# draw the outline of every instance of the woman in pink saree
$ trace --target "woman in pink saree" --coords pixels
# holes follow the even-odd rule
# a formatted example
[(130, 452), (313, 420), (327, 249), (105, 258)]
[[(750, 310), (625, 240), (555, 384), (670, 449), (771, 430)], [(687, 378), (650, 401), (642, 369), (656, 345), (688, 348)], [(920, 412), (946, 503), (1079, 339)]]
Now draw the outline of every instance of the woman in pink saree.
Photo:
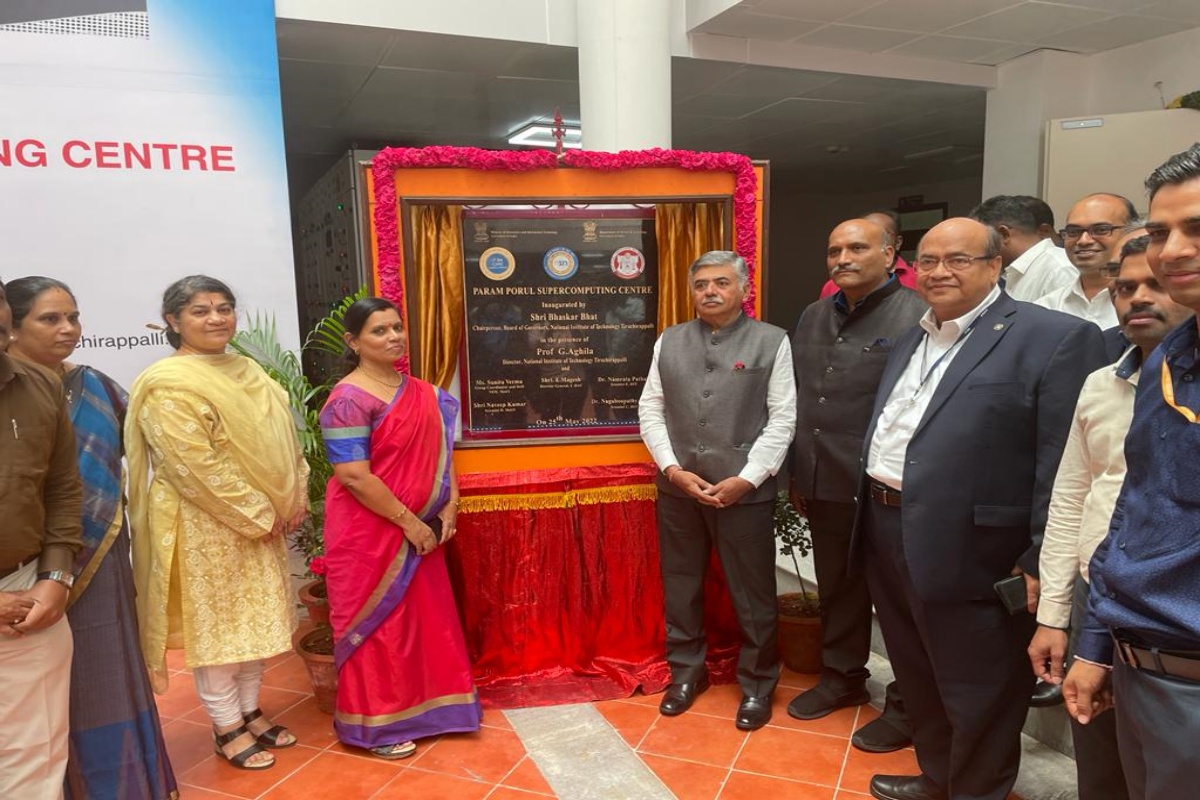
[(345, 314), (346, 338), (355, 366), (333, 390), (321, 413), (322, 430), (334, 474), (327, 489), (325, 530), (327, 582), (339, 680), (334, 727), (340, 740), (386, 759), (406, 758), (416, 751), (415, 739), (447, 733), (478, 730), (481, 714), (441, 544), (454, 536), (458, 493), (451, 457), (458, 401), (435, 386), (397, 372), (394, 365), (405, 354), (406, 340), (397, 309), (385, 299), (367, 298), (354, 303)]

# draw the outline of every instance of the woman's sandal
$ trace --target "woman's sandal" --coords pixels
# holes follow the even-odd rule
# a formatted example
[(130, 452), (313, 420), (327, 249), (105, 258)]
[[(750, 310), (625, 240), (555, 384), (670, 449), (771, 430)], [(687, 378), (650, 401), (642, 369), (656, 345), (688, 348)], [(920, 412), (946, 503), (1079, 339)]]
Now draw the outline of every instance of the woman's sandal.
[(370, 748), (369, 752), (382, 759), (389, 760), (395, 760), (409, 757), (416, 753), (417, 747), (415, 743), (410, 741)]
[[(279, 737), (285, 733), (290, 733), (285, 726), (275, 725), (264, 732), (254, 735), (258, 743), (264, 747), (274, 749), (284, 749), (296, 745), (299, 741), (293, 737), (292, 741), (285, 744), (279, 744)], [(247, 714), (243, 714), (243, 719), (246, 726), (263, 716), (261, 709), (257, 709)]]
[(249, 746), (231, 757), (224, 752), (223, 747), (236, 739), (241, 735), (250, 733), (244, 725), (223, 734), (218, 733), (214, 727), (214, 737), (215, 753), (223, 758), (235, 767), (246, 770), (263, 770), (275, 766), (274, 758), (270, 761), (252, 764), (247, 764), (248, 759), (257, 754), (267, 752), (262, 746), (256, 743)]

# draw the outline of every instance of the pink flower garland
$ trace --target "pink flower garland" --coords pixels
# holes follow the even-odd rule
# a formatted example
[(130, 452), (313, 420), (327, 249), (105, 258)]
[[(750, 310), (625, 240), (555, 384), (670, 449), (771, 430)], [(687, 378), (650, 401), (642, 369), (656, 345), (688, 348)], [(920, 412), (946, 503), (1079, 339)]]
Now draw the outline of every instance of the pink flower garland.
[[(375, 221), (381, 295), (403, 309), (403, 293), (400, 277), (402, 259), (399, 238), (395, 170), (405, 168), (464, 168), (485, 171), (523, 172), (557, 167), (560, 159), (549, 150), (499, 151), (466, 147), (434, 146), (423, 148), (384, 148), (373, 158), (372, 167), (374, 181)], [(753, 318), (755, 301), (756, 207), (757, 177), (749, 158), (738, 153), (656, 149), (612, 153), (592, 151), (568, 150), (562, 154), (561, 164), (572, 167), (608, 171), (642, 168), (678, 168), (693, 171), (725, 171), (734, 174), (733, 215), (735, 230), (735, 251), (746, 260), (751, 284), (743, 303), (744, 312)], [(409, 372), (406, 358), (401, 371)]]

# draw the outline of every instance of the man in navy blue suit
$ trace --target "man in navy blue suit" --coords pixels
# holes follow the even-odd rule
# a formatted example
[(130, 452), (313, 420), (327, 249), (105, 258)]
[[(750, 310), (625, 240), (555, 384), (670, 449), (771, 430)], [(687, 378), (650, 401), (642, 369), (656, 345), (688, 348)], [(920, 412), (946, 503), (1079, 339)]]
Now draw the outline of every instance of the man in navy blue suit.
[[(1033, 681), (1024, 650), (1034, 630), (1039, 549), (1053, 482), (1080, 388), (1087, 374), (1105, 363), (1101, 333), (1095, 324), (1009, 298), (997, 284), (1001, 266), (999, 234), (975, 220), (956, 218), (941, 222), (922, 238), (916, 262), (918, 290), (931, 310), (898, 341), (884, 370), (864, 448), (865, 475), (855, 546), (865, 565), (887, 648), (906, 698), (921, 775), (875, 775), (869, 790), (879, 800), (1004, 800), (1015, 781), (1020, 757), (1020, 734)], [(1016, 600), (1006, 609), (996, 585), (1013, 575)]]

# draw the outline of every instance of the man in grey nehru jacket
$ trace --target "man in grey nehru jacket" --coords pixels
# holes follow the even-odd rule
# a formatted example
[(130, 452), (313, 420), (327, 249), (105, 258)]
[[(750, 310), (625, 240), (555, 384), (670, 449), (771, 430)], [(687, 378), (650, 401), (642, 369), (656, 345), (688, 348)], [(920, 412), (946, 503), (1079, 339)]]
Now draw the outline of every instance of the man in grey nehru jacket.
[(659, 469), (657, 511), (667, 630), (666, 650), (673, 679), (660, 704), (660, 712), (671, 717), (685, 712), (708, 686), (703, 619), (703, 582), (710, 551), (715, 546), (727, 579), (743, 639), (736, 676), (744, 694), (735, 719), (737, 728), (750, 731), (764, 726), (771, 717), (771, 696), (780, 675), (776, 631), (775, 553), (773, 515), (777, 473), (784, 460), (795, 429), (796, 395), (789, 341), (785, 330), (748, 318), (741, 307), (750, 283), (745, 260), (730, 251), (709, 251), (689, 268), (689, 283), (698, 319), (667, 328), (656, 343), (650, 370), (639, 404), (640, 433)]

